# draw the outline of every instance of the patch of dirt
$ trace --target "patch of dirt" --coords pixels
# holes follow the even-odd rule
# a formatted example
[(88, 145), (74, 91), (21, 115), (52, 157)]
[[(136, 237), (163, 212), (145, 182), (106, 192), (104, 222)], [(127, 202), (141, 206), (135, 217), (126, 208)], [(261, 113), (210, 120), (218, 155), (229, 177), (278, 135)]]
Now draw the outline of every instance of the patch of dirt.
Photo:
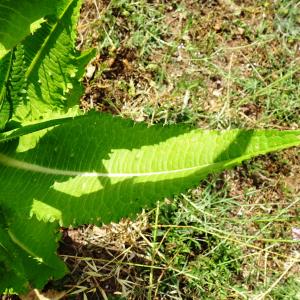
[[(83, 227), (76, 229), (63, 229), (63, 238), (60, 245), (59, 253), (71, 270), (71, 274), (66, 276), (62, 288), (66, 290), (70, 288), (69, 294), (85, 286), (85, 289), (81, 291), (80, 295), (84, 294), (89, 295), (89, 299), (96, 299), (108, 297), (110, 295), (121, 295), (126, 296), (129, 300), (132, 293), (138, 294), (140, 290), (147, 291), (146, 284), (143, 278), (143, 272), (148, 269), (151, 262), (149, 255), (150, 242), (148, 239), (147, 233), (149, 226), (146, 215), (140, 215), (138, 220), (134, 222), (129, 220), (122, 220), (118, 224), (114, 223), (102, 227), (92, 226)], [(49, 286), (55, 286), (56, 282), (52, 282)]]

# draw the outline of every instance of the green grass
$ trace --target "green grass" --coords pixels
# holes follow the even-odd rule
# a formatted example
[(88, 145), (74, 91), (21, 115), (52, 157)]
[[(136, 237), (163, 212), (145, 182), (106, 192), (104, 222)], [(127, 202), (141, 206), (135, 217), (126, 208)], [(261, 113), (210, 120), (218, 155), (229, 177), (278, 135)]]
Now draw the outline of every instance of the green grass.
[[(244, 299), (265, 292), (281, 274), (281, 270), (270, 267), (273, 259), (286, 261), (292, 257), (287, 249), (297, 244), (289, 238), (290, 233), (286, 231), (286, 223), (297, 222), (297, 217), (293, 215), (291, 208), (299, 206), (299, 198), (288, 205), (268, 202), (255, 204), (251, 201), (258, 199), (258, 194), (270, 192), (268, 188), (258, 189), (248, 186), (243, 195), (243, 202), (236, 196), (231, 196), (230, 183), (228, 185), (217, 176), (203, 183), (200, 188), (178, 198), (170, 204), (163, 206), (160, 211), (160, 232), (161, 240), (164, 240), (161, 246), (161, 251), (165, 258), (158, 261), (169, 267), (171, 273), (170, 277), (166, 276), (158, 284), (162, 288), (169, 283), (171, 277), (175, 282), (173, 286), (174, 294), (176, 289), (178, 300), (184, 290), (185, 299)], [(288, 289), (285, 293), (298, 293), (293, 284), (290, 292)], [(233, 172), (229, 172), (226, 176), (235, 176)], [(291, 281), (296, 280), (291, 276)], [(298, 263), (292, 262), (293, 266)], [(280, 289), (280, 285), (275, 287)], [(281, 232), (277, 232), (278, 228)]]
[[(228, 1), (196, 1), (191, 0), (153, 1), (134, 0), (124, 1), (86, 0), (79, 26), (79, 48), (97, 47), (98, 55), (93, 64), (96, 73), (85, 80), (86, 92), (82, 100), (83, 109), (95, 108), (153, 124), (187, 123), (198, 127), (223, 129), (237, 127), (260, 128), (296, 129), (300, 127), (300, 69), (299, 65), (300, 19), (300, 4), (295, 0), (263, 1), (235, 1), (238, 6), (231, 6)], [(69, 253), (61, 253), (71, 268), (72, 275), (55, 284), (55, 288), (67, 291), (68, 298), (95, 299), (177, 299), (300, 299), (300, 266), (299, 241), (292, 239), (292, 228), (300, 228), (300, 198), (299, 189), (300, 167), (300, 149), (290, 150), (258, 158), (235, 169), (210, 178), (200, 184), (198, 188), (158, 204), (155, 210), (141, 213), (136, 222), (125, 221), (102, 228), (88, 228), (77, 231), (83, 242)]]

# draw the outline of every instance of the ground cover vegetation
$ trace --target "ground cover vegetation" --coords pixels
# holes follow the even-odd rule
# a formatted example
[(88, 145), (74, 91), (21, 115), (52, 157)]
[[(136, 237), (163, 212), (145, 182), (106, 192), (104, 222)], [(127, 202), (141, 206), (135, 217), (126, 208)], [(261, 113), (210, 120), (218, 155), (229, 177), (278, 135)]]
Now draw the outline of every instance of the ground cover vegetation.
[[(61, 280), (49, 282), (43, 293), (37, 290), (22, 298), (132, 299), (299, 299), (299, 149), (293, 149), (255, 159), (221, 175), (212, 175), (197, 188), (172, 199), (171, 195), (190, 186), (195, 186), (204, 175), (229, 166), (223, 163), (214, 169), (201, 169), (184, 181), (162, 174), (163, 178), (152, 178), (154, 185), (142, 179), (143, 187), (138, 187), (138, 181), (119, 184), (121, 179), (85, 180), (83, 171), (97, 176), (109, 173), (132, 173), (162, 170), (150, 164), (135, 170), (132, 164), (123, 169), (115, 166), (125, 156), (135, 162), (138, 155), (151, 162), (151, 154), (164, 144), (163, 153), (182, 147), (193, 141), (195, 148), (189, 150), (193, 156), (204, 143), (211, 151), (213, 143), (219, 143), (211, 162), (219, 162), (232, 153), (239, 157), (233, 164), (256, 153), (265, 153), (271, 146), (255, 142), (265, 137), (265, 132), (225, 131), (218, 141), (214, 133), (202, 138), (203, 131), (191, 131), (190, 125), (208, 129), (256, 128), (269, 129), (294, 129), (285, 140), (288, 146), (297, 144), (299, 121), (299, 9), (297, 1), (257, 2), (207, 1), (85, 1), (78, 26), (77, 50), (87, 50), (81, 55), (74, 50), (75, 36), (70, 27), (75, 28), (80, 5), (77, 1), (66, 1), (60, 7), (55, 3), (28, 17), (31, 23), (39, 17), (51, 15), (43, 25), (42, 19), (29, 28), (36, 33), (26, 39), (1, 60), (1, 97), (3, 129), (1, 136), (1, 208), (3, 217), (1, 227), (1, 269), (10, 276), (2, 276), (2, 285), (8, 287), (18, 277), (20, 289), (42, 285), (49, 276), (62, 276), (66, 269), (55, 256), (57, 222), (62, 226), (59, 253), (72, 272)], [(85, 91), (81, 103), (82, 111), (99, 110), (159, 126), (148, 128), (105, 115), (91, 113), (83, 117), (75, 105), (81, 95), (79, 79), (83, 76), (85, 66), (94, 54), (91, 48), (96, 48), (97, 55), (88, 66), (84, 79)], [(133, 223), (127, 219), (102, 227), (86, 226), (75, 229), (67, 228), (70, 224), (109, 222), (137, 212), (141, 208), (165, 197), (164, 203), (157, 203), (156, 208), (141, 213)], [(170, 161), (174, 169), (192, 166), (182, 162), (183, 154), (179, 153)], [(33, 53), (47, 41), (52, 46), (37, 56)], [(31, 183), (39, 182), (38, 188), (29, 188), (28, 171), (35, 171), (30, 176)], [(3, 55), (8, 47), (17, 43), (8, 39), (1, 50)], [(102, 186), (111, 207), (102, 202)], [(81, 171), (80, 173), (56, 174), (60, 170)], [(94, 152), (104, 160), (98, 165)], [(8, 75), (7, 62), (14, 60)], [(276, 148), (284, 148), (280, 139), (281, 147), (275, 137)], [(87, 161), (86, 152), (95, 157)], [(170, 178), (178, 187), (167, 184)], [(137, 189), (136, 194), (130, 189), (131, 185)], [(118, 140), (110, 141), (112, 136), (118, 136)], [(78, 137), (78, 132), (85, 136), (83, 140)], [(178, 127), (160, 126), (184, 124)], [(130, 202), (131, 197), (141, 202)], [(142, 147), (141, 154), (134, 150)], [(48, 168), (36, 170), (40, 165)], [(26, 32), (19, 32), (22, 39)], [(236, 150), (234, 142), (241, 146)], [(58, 52), (63, 54), (57, 61)], [(49, 107), (56, 112), (50, 114)], [(54, 152), (56, 158), (49, 159)]]

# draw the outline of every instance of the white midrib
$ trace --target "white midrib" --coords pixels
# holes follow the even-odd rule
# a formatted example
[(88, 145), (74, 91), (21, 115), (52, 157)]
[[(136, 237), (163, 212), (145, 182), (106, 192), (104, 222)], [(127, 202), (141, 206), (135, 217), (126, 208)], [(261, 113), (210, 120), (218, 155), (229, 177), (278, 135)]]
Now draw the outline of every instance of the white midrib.
[(204, 164), (191, 167), (184, 168), (172, 170), (167, 170), (151, 172), (135, 173), (113, 173), (91, 172), (76, 171), (51, 168), (30, 163), (12, 158), (4, 154), (0, 153), (0, 164), (5, 166), (24, 170), (39, 173), (60, 176), (71, 176), (92, 177), (121, 178), (150, 176), (161, 175), (165, 175), (177, 173), (180, 173), (208, 168), (213, 172), (218, 167), (222, 166), (222, 169), (233, 166), (238, 163), (256, 156), (266, 154), (266, 153), (285, 149), (293, 146), (297, 146), (300, 144), (299, 141), (292, 141), (289, 143), (285, 144), (271, 147), (267, 149), (263, 149), (230, 159), (222, 161), (213, 162), (208, 164)]
[(26, 162), (12, 158), (3, 154), (0, 154), (0, 164), (10, 167), (32, 172), (52, 175), (61, 176), (70, 176), (93, 177), (105, 177), (112, 178), (119, 177), (117, 178), (138, 177), (150, 176), (161, 175), (166, 175), (176, 173), (180, 173), (188, 171), (192, 171), (200, 168), (204, 168), (213, 165), (211, 164), (207, 164), (199, 166), (184, 168), (174, 170), (158, 171), (154, 172), (132, 173), (113, 173), (91, 172), (85, 172), (79, 171), (67, 170), (52, 168)]

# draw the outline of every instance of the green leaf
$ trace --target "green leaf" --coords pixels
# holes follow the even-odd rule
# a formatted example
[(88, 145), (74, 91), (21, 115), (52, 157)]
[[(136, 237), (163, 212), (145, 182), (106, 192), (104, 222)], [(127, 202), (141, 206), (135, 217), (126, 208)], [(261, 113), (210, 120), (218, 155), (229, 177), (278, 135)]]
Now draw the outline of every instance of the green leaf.
[[(52, 241), (57, 225), (64, 226), (115, 221), (126, 216), (134, 216), (141, 208), (153, 206), (157, 200), (174, 195), (196, 185), (210, 173), (217, 172), (234, 166), (249, 158), (272, 151), (280, 150), (300, 144), (300, 131), (252, 130), (211, 131), (193, 130), (184, 126), (154, 126), (149, 128), (144, 124), (136, 124), (131, 121), (103, 114), (90, 113), (89, 115), (77, 117), (58, 126), (51, 127), (45, 126), (38, 132), (26, 134), (26, 128), (20, 136), (9, 143), (4, 142), (0, 143), (0, 204), (8, 220), (4, 229), (10, 234), (0, 242), (9, 250), (14, 244), (19, 250), (15, 255), (20, 264), (11, 271), (23, 269), (29, 281), (41, 285), (48, 277), (59, 276), (64, 271), (59, 260), (54, 257), (55, 246)], [(29, 266), (32, 260), (36, 261), (34, 272)], [(43, 274), (39, 278), (29, 274)], [(9, 285), (14, 287), (13, 276)]]
[(24, 293), (29, 290), (31, 286), (42, 289), (46, 281), (51, 278), (56, 279), (61, 277), (66, 273), (67, 269), (61, 260), (57, 257), (56, 252), (57, 243), (60, 236), (57, 232), (55, 223), (47, 223), (38, 221), (35, 217), (31, 218), (25, 217), (17, 213), (13, 217), (18, 218), (18, 222), (8, 218), (9, 212), (4, 212), (8, 222), (5, 226), (0, 226), (0, 290), (2, 293), (6, 290), (12, 290), (19, 293)]
[(8, 84), (9, 78), (12, 62), (12, 52), (10, 52), (1, 59), (0, 60), (0, 131), (4, 128), (11, 115), (11, 104), (8, 97), (7, 92), (8, 94)]
[(45, 20), (44, 17), (50, 15), (59, 15), (63, 9), (65, 4), (71, 1), (61, 0), (24, 0), (20, 1), (10, 0), (0, 0), (0, 59), (11, 49), (14, 47), (26, 37), (36, 31)]
[[(76, 107), (83, 92), (83, 88), (80, 81), (84, 74), (86, 65), (95, 54), (94, 50), (87, 51), (82, 54), (75, 50), (75, 42), (76, 38), (75, 31), (82, 0), (65, 1), (60, 2), (56, 10), (57, 15), (51, 15), (46, 18), (44, 22), (34, 35), (27, 37), (22, 43), (17, 45), (12, 51), (0, 60), (0, 130), (4, 128), (9, 119), (13, 125), (9, 125), (8, 128), (15, 127), (17, 123), (22, 123), (36, 120), (49, 119), (51, 114), (55, 115), (68, 112), (70, 108)], [(80, 113), (77, 108), (78, 115)]]
[(81, 4), (81, 1), (75, 0), (71, 1), (64, 1), (65, 5), (59, 16), (48, 16), (46, 21), (41, 26), (32, 36), (28, 36), (16, 50), (12, 76), (11, 83), (11, 95), (14, 113), (13, 120), (19, 122), (26, 120), (40, 120), (50, 111), (54, 112), (65, 111), (77, 104), (82, 93), (82, 88), (80, 82), (86, 64), (94, 55), (94, 51), (88, 51), (81, 56), (74, 48), (76, 38), (75, 31)]

